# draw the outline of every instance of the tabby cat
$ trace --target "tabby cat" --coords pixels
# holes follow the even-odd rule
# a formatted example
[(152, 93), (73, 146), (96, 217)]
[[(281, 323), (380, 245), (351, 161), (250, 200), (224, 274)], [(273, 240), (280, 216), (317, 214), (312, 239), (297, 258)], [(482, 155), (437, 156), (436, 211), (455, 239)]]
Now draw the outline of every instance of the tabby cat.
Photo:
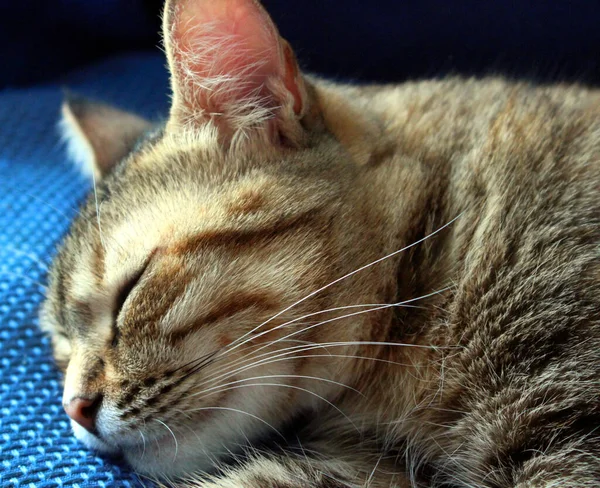
[(536, 86), (497, 79), (450, 79), (386, 86), (354, 86), (333, 83), (301, 73), (292, 50), (257, 0), (168, 0), (164, 15), (164, 37), (173, 93), (169, 119), (160, 126), (103, 104), (73, 98), (63, 105), (63, 126), (73, 154), (94, 181), (94, 190), (62, 244), (50, 274), (49, 292), (42, 311), (42, 327), (51, 335), (57, 364), (66, 371), (63, 402), (77, 438), (94, 450), (120, 454), (141, 475), (198, 487), (585, 487), (600, 486), (600, 92), (576, 86)]

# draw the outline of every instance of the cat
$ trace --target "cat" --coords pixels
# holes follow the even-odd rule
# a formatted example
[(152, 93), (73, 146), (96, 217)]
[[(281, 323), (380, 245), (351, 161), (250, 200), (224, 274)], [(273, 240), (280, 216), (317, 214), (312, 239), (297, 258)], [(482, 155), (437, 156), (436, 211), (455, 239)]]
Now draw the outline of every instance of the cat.
[(380, 86), (356, 86), (331, 82), (301, 72), (291, 48), (257, 0), (168, 0), (162, 25), (173, 94), (168, 121), (159, 125), (101, 103), (71, 97), (63, 106), (63, 127), (72, 154), (94, 182), (94, 190), (74, 222), (53, 263), (40, 323), (51, 336), (56, 363), (66, 372), (63, 401), (76, 437), (93, 450), (121, 454), (139, 474), (188, 486), (264, 488), (269, 487), (599, 487), (600, 483), (600, 92), (572, 85), (540, 86), (497, 78), (469, 79), (454, 78)]

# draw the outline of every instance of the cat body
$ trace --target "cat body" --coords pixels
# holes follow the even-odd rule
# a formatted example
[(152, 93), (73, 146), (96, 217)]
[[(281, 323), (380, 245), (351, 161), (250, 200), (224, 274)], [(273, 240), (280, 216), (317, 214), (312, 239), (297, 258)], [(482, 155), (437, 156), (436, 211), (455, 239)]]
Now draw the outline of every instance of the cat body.
[(600, 93), (575, 86), (542, 87), (491, 78), (480, 80), (451, 79), (384, 86), (345, 86), (301, 74), (290, 49), (259, 4), (251, 0), (167, 1), (163, 26), (174, 95), (169, 121), (159, 128), (119, 110), (79, 100), (64, 105), (65, 126), (72, 149), (94, 177), (95, 189), (62, 245), (51, 272), (48, 298), (42, 310), (42, 326), (51, 334), (57, 363), (66, 370), (64, 404), (78, 438), (94, 449), (123, 454), (138, 472), (160, 478), (195, 477), (190, 486), (233, 487), (440, 486), (477, 487), (597, 486), (600, 476)]

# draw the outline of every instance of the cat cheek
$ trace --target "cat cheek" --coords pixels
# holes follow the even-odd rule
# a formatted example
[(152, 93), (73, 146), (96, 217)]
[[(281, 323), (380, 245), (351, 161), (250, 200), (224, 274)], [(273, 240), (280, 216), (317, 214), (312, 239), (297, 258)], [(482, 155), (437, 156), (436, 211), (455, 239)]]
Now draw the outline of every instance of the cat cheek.
[(64, 336), (59, 335), (55, 335), (52, 339), (53, 355), (56, 363), (59, 369), (64, 373), (65, 373), (71, 357), (72, 353), (72, 349), (70, 341)]
[(218, 337), (218, 345), (222, 348), (224, 348), (228, 346), (232, 343), (232, 341), (231, 337), (227, 334), (222, 334), (222, 335)]

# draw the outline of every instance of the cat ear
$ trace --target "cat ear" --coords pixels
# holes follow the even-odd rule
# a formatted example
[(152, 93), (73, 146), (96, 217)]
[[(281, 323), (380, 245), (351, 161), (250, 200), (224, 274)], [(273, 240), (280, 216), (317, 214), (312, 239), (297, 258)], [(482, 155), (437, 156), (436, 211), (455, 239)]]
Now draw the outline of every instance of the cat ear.
[(110, 172), (114, 166), (130, 152), (140, 136), (153, 126), (149, 122), (135, 115), (107, 105), (91, 101), (69, 94), (62, 107), (62, 118), (60, 127), (70, 155), (75, 162), (79, 164), (83, 173), (90, 177), (101, 178)]
[(224, 136), (233, 137), (236, 133), (258, 128), (265, 129), (270, 136), (282, 136), (292, 142), (300, 136), (301, 129), (299, 121), (308, 109), (306, 88), (294, 54), (288, 43), (281, 38), (274, 23), (257, 0), (168, 0), (165, 9), (163, 29), (171, 76), (173, 102), (169, 124), (177, 127), (201, 124), (212, 119)]

